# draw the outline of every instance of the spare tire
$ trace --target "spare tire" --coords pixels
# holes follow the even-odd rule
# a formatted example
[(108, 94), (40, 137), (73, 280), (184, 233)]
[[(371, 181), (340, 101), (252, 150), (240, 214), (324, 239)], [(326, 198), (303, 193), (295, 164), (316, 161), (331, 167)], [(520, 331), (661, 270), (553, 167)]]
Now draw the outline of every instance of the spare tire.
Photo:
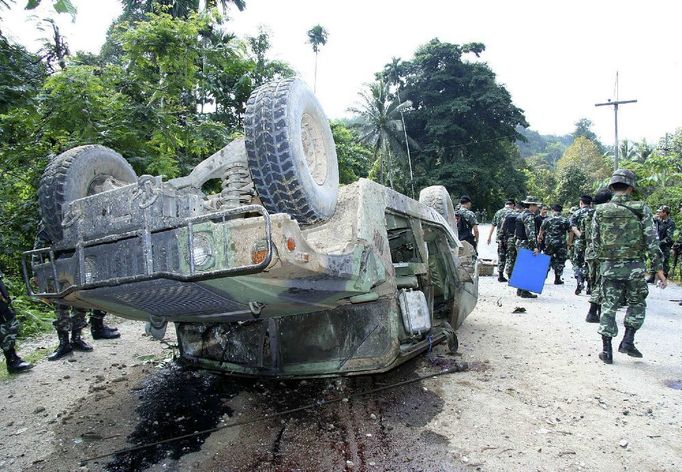
[(458, 234), (457, 224), (455, 216), (455, 210), (449, 193), (445, 187), (437, 185), (424, 188), (420, 193), (419, 198), (419, 202), (437, 211), (442, 216), (443, 216), (455, 234)]
[(329, 123), (319, 103), (305, 84), (300, 79), (286, 79), (267, 84), (255, 90), (248, 99), (245, 117), (245, 142), (250, 173), (259, 197), (268, 211), (275, 213), (287, 213), (302, 224), (311, 224), (326, 220), (334, 214), (338, 193), (339, 177), (336, 150)]
[(41, 215), (45, 232), (52, 242), (56, 242), (62, 239), (63, 234), (62, 230), (63, 206), (69, 202), (113, 188), (137, 182), (137, 176), (131, 165), (119, 154), (109, 148), (98, 145), (86, 145), (71, 149), (59, 155), (50, 162), (44, 171), (39, 184), (38, 195)]

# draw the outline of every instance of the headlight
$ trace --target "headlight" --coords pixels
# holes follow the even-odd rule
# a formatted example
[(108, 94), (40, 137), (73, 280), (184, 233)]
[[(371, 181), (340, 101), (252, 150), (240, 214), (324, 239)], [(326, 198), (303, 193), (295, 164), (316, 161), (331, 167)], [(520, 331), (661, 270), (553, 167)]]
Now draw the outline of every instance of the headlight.
[(192, 254), (195, 265), (196, 268), (205, 269), (213, 262), (213, 255), (211, 242), (208, 236), (204, 234), (195, 234), (193, 238), (193, 249)]

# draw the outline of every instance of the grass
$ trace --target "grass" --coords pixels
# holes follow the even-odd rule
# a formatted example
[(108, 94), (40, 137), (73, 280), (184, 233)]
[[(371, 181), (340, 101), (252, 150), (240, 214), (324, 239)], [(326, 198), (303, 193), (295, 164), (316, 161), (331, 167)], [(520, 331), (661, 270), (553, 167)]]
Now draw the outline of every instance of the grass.
[[(48, 349), (39, 349), (32, 352), (25, 354), (19, 353), (24, 360), (31, 363), (35, 365), (43, 359), (48, 355)], [(0, 366), (0, 381), (8, 381), (17, 376), (15, 375), (10, 375), (6, 368), (6, 364), (3, 357)]]

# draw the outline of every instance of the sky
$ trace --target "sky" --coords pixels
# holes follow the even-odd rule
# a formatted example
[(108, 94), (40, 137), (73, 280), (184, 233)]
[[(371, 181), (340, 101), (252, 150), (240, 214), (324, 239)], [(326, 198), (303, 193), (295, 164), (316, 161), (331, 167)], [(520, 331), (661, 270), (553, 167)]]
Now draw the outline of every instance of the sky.
[[(419, 46), (436, 37), (445, 42), (457, 43), (482, 42), (487, 47), (480, 60), (486, 62), (511, 94), (514, 104), (523, 109), (531, 128), (543, 134), (570, 134), (580, 118), (593, 121), (593, 129), (604, 144), (614, 144), (614, 107), (595, 107), (596, 103), (617, 99), (638, 101), (618, 107), (619, 138), (639, 141), (644, 138), (651, 143), (682, 126), (682, 29), (678, 26), (682, 13), (682, 2), (659, 0), (638, 1), (624, 0), (476, 0), (422, 0), (418, 2), (401, 0), (246, 0), (246, 11), (230, 8), (227, 29), (241, 35), (255, 35), (262, 25), (271, 35), (271, 58), (287, 61), (312, 88), (314, 78), (314, 56), (305, 32), (319, 23), (329, 32), (328, 43), (321, 48), (318, 61), (317, 96), (330, 119), (349, 116), (347, 109), (358, 102), (358, 94), (394, 56), (408, 61)], [(79, 10), (74, 23), (67, 15), (54, 15), (73, 50), (99, 51), (110, 23), (121, 11), (119, 0), (72, 0)], [(35, 20), (26, 19), (29, 15), (16, 5), (11, 12), (3, 12), (2, 29), (7, 35), (33, 50), (37, 48), (37, 39), (46, 34), (35, 30)], [(49, 0), (43, 0), (39, 16), (50, 13)]]

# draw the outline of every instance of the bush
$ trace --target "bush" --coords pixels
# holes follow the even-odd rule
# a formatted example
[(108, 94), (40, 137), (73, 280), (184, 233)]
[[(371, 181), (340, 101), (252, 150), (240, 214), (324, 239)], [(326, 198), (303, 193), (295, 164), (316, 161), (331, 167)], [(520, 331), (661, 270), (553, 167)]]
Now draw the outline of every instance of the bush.
[(54, 308), (50, 305), (40, 302), (25, 295), (25, 288), (22, 280), (14, 277), (5, 277), (4, 281), (10, 294), (13, 298), (12, 305), (16, 312), (20, 323), (19, 339), (25, 338), (48, 332), (52, 330), (52, 322), (55, 318)]

